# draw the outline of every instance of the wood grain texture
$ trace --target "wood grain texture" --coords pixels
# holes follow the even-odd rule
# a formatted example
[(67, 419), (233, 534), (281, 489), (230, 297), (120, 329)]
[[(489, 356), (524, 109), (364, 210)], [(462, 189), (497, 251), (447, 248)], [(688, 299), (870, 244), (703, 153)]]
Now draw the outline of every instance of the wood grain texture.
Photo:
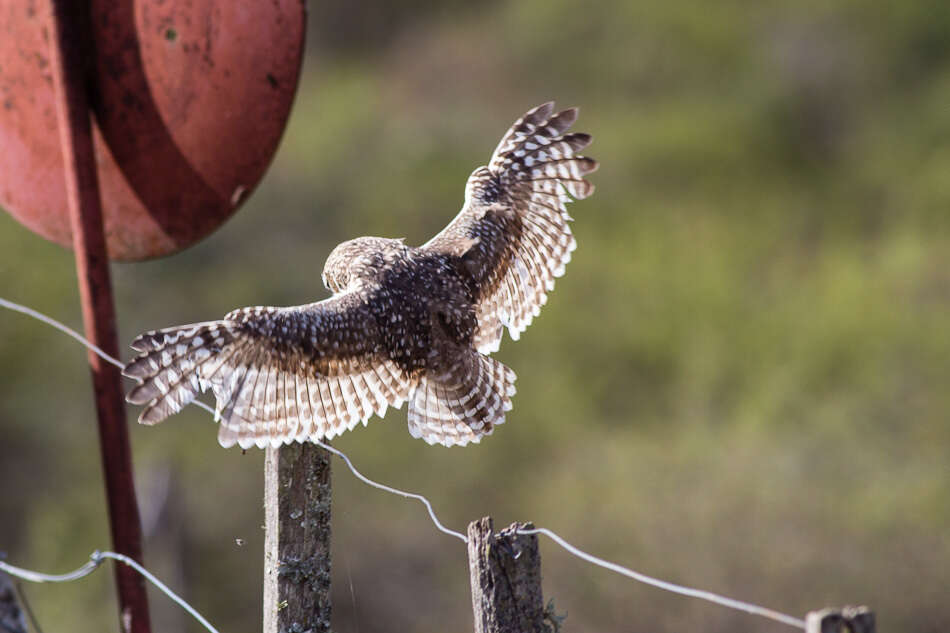
[(475, 633), (545, 633), (544, 607), (541, 588), (540, 558), (537, 535), (520, 535), (515, 530), (534, 528), (530, 523), (514, 523), (497, 534), (494, 533), (492, 518), (486, 517), (470, 523), (468, 530), (468, 547), (475, 626)]
[(19, 605), (15, 588), (13, 583), (9, 577), (4, 573), (0, 571), (0, 631), (7, 633), (28, 633), (28, 629), (25, 616), (23, 611)]
[(265, 530), (264, 633), (302, 632), (329, 633), (331, 615), (330, 592), (331, 482), (330, 455), (317, 445), (308, 442), (267, 449), (265, 463)]
[(876, 633), (875, 614), (865, 606), (849, 606), (841, 609), (828, 608), (818, 611), (809, 612), (806, 617), (806, 633)]

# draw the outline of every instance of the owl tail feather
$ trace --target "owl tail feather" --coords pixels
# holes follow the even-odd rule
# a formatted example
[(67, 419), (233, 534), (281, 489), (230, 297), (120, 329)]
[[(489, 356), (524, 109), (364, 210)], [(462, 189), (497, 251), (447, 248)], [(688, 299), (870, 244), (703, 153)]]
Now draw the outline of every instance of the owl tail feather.
[(505, 422), (505, 412), (512, 409), (511, 398), (515, 393), (515, 373), (505, 365), (471, 349), (468, 354), (444, 373), (429, 372), (421, 377), (409, 397), (408, 422), (410, 434), (431, 444), (439, 443), (446, 446), (465, 445), (471, 442), (478, 443), (483, 435), (491, 434), (495, 426)]
[(194, 400), (198, 393), (208, 388), (223, 349), (234, 340), (233, 323), (226, 321), (215, 321), (163, 329), (142, 334), (131, 343), (131, 347), (142, 353), (123, 368), (123, 375), (138, 380), (139, 384), (128, 393), (126, 400), (130, 403), (145, 406), (139, 418), (139, 423), (152, 425), (162, 421)]

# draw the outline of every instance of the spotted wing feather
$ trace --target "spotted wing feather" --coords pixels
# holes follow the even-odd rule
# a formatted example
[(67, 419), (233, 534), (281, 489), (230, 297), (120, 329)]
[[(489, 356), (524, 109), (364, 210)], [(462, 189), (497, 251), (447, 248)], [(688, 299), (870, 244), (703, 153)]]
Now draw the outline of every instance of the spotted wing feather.
[(501, 140), (487, 165), (476, 170), (467, 182), (465, 204), (456, 218), (424, 247), (458, 255), (476, 283), (478, 325), (473, 341), (479, 352), (488, 353), (498, 350), (504, 327), (515, 341), (539, 313), (554, 285), (555, 278), (561, 276), (576, 246), (565, 205), (573, 199), (587, 198), (593, 191), (593, 185), (583, 177), (597, 169), (597, 162), (577, 154), (592, 141), (588, 134), (566, 132), (578, 117), (575, 107), (554, 114), (553, 103), (546, 103), (533, 109), (517, 120)]
[(515, 374), (511, 369), (494, 359), (470, 349), (459, 351), (457, 360), (444, 372), (430, 372), (422, 376), (410, 393), (408, 413), (409, 432), (413, 437), (422, 438), (428, 443), (449, 446), (480, 442), (481, 437), (492, 433), (494, 427), (505, 422), (506, 412), (512, 409), (511, 397), (515, 394)]
[(389, 406), (399, 407), (407, 400), (414, 381), (380, 350), (378, 327), (364, 296), (345, 294), (315, 304), (293, 308), (256, 307), (233, 311), (220, 321), (171, 328), (143, 334), (131, 344), (141, 354), (127, 365), (123, 373), (141, 382), (127, 394), (129, 402), (146, 405), (139, 420), (151, 425), (180, 410), (201, 392), (211, 389), (217, 401), (216, 416), (220, 420), (219, 441), (223, 446), (274, 446), (295, 441), (331, 438), (376, 414), (383, 416)]

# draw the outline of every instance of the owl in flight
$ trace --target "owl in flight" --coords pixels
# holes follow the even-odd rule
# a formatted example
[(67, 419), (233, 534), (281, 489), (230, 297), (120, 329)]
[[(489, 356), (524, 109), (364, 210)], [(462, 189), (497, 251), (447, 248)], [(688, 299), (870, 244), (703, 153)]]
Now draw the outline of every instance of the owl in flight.
[(320, 302), (294, 307), (247, 307), (230, 312), (223, 319), (147, 332), (130, 344), (139, 354), (122, 372), (139, 382), (127, 395), (128, 402), (145, 406), (138, 421), (154, 425), (179, 410), (208, 388), (215, 394), (220, 445), (250, 447), (331, 438), (408, 400), (408, 422), (410, 435), (448, 446), (477, 442), (504, 421), (514, 393), (515, 372), (488, 355), (498, 350), (505, 327), (515, 341), (537, 315), (576, 247), (565, 203), (590, 196), (594, 187), (583, 177), (597, 169), (597, 161), (576, 154), (592, 141), (588, 134), (566, 132), (576, 119), (577, 108), (554, 113), (550, 102), (528, 111), (504, 136), (486, 165), (475, 170), (467, 181), (463, 209), (445, 229), (421, 247), (406, 246), (401, 239), (362, 237), (340, 244), (330, 253), (321, 277), (333, 296)]

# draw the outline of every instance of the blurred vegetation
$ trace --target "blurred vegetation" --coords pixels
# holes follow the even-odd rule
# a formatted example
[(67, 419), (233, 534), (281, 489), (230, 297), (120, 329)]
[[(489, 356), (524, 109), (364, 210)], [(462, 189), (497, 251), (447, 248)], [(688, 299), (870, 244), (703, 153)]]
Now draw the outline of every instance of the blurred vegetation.
[[(597, 194), (570, 209), (580, 248), (541, 316), (517, 344), (505, 341), (498, 356), (519, 374), (519, 392), (508, 423), (479, 446), (463, 449), (432, 448), (406, 434), (404, 409), (336, 441), (370, 477), (429, 495), (445, 523), (458, 529), (484, 514), (551, 527), (582, 548), (652, 574), (798, 614), (830, 604), (867, 603), (876, 608), (882, 632), (950, 630), (950, 195), (950, 5), (943, 0), (912, 2), (641, 2), (391, 3), (368, 1), (311, 3), (310, 49), (293, 117), (271, 171), (240, 213), (208, 240), (173, 258), (113, 268), (123, 341), (146, 329), (216, 317), (240, 305), (301, 303), (325, 296), (318, 275), (332, 245), (360, 234), (399, 236), (420, 244), (455, 215), (470, 170), (486, 161), (500, 134), (522, 111), (547, 99), (583, 107), (577, 129), (593, 133)], [(67, 338), (23, 317), (3, 313), (0, 349), (0, 545), (12, 562), (41, 570), (71, 570), (108, 541), (85, 353)], [(131, 428), (151, 566), (224, 631), (251, 631), (260, 627), (262, 454), (220, 449), (206, 415), (189, 410), (157, 428)], [(340, 632), (471, 630), (466, 551), (433, 528), (421, 507), (363, 486), (337, 462), (334, 495), (334, 623)], [(568, 615), (565, 631), (777, 631), (782, 626), (638, 585), (583, 563), (542, 540), (545, 592)], [(1, 294), (77, 325), (81, 323), (71, 254), (36, 238), (4, 214), (0, 218)], [(115, 629), (110, 573), (80, 583), (26, 588), (45, 630), (95, 631)], [(156, 630), (199, 630), (160, 595), (152, 601)]]

